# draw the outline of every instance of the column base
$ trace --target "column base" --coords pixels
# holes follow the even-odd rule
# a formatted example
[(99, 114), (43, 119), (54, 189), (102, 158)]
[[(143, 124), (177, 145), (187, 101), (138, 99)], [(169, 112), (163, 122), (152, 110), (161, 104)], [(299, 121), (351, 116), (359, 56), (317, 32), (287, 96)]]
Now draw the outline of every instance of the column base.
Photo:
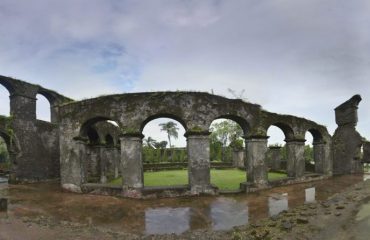
[(139, 199), (143, 197), (142, 188), (133, 188), (123, 187), (122, 192), (123, 197), (132, 198), (134, 198)]
[(211, 195), (217, 195), (218, 193), (218, 188), (212, 185), (195, 185), (190, 187), (190, 194), (193, 195), (198, 195), (202, 194)]

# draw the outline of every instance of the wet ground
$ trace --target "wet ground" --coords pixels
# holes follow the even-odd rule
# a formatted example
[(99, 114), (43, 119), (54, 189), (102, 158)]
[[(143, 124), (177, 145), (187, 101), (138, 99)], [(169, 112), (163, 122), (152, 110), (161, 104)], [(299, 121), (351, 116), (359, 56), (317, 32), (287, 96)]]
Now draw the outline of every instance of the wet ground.
[[(14, 185), (0, 184), (0, 198), (8, 198), (9, 202), (7, 212), (0, 213), (0, 217), (10, 222), (22, 221), (26, 222), (30, 219), (49, 219), (47, 224), (51, 226), (50, 222), (75, 225), (94, 226), (114, 232), (123, 232), (142, 235), (171, 233), (180, 234), (186, 231), (192, 231), (201, 229), (214, 230), (229, 230), (236, 226), (244, 225), (248, 223), (256, 223), (261, 219), (278, 215), (281, 212), (309, 203), (313, 203), (317, 201), (324, 201), (333, 195), (363, 180), (363, 176), (342, 176), (327, 180), (276, 188), (251, 194), (228, 195), (215, 197), (201, 197), (146, 200), (132, 200), (106, 196), (84, 195), (62, 192), (58, 183), (48, 183), (21, 185)], [(370, 203), (363, 208), (367, 215), (358, 217), (358, 221), (368, 230), (370, 223)]]

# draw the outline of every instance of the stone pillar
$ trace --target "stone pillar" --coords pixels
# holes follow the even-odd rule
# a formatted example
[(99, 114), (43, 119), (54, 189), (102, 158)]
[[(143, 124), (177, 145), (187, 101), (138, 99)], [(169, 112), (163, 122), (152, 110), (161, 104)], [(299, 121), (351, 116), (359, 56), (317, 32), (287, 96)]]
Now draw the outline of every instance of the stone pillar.
[(197, 132), (195, 133), (190, 132), (186, 133), (187, 141), (188, 165), (189, 184), (191, 189), (192, 194), (206, 193), (213, 194), (214, 190), (210, 183), (210, 147), (209, 132)]
[(269, 147), (271, 159), (271, 169), (275, 171), (281, 170), (281, 147), (279, 146), (273, 146)]
[(326, 143), (324, 142), (314, 142), (313, 145), (313, 150), (315, 166), (315, 173), (322, 174), (324, 174), (325, 173), (324, 164), (327, 156), (326, 151)]
[(120, 161), (120, 150), (117, 146), (116, 148), (114, 148), (113, 156), (114, 160), (113, 158), (114, 166), (114, 178), (118, 178), (119, 177)]
[(370, 142), (366, 141), (363, 144), (363, 153), (362, 162), (365, 163), (370, 163)]
[(14, 94), (10, 96), (10, 112), (12, 116), (17, 119), (28, 120), (35, 120), (36, 118), (36, 100), (37, 102), (36, 96), (27, 96), (19, 94)]
[(142, 151), (142, 142), (143, 134), (129, 134), (131, 135), (126, 135), (120, 138), (121, 142), (121, 158), (122, 170), (123, 186), (124, 196), (136, 198), (141, 196), (141, 191), (144, 186), (143, 181), (143, 174)]
[(61, 169), (61, 178), (62, 188), (69, 191), (74, 192), (81, 193), (81, 185), (87, 182), (85, 172), (86, 162), (84, 159), (86, 153), (85, 142), (80, 140), (76, 140), (71, 143), (70, 149), (69, 158), (65, 160), (60, 164), (62, 164)]
[(360, 154), (362, 143), (362, 138), (360, 134), (356, 131), (356, 127), (358, 120), (357, 110), (360, 102), (362, 100), (360, 95), (355, 95), (350, 99), (345, 102), (336, 108), (335, 109), (335, 117), (338, 128), (336, 129), (332, 138), (333, 154), (333, 174), (340, 174), (363, 173), (363, 168), (361, 160)]
[(108, 149), (106, 147), (102, 146), (97, 146), (97, 152), (99, 156), (100, 170), (100, 183), (104, 184), (107, 183), (107, 164), (108, 158), (107, 160), (108, 155), (107, 153)]
[(304, 176), (305, 170), (304, 148), (305, 144), (305, 140), (303, 139), (295, 139), (291, 140), (286, 140), (287, 158), (287, 173), (288, 177), (302, 178)]
[(244, 149), (242, 150), (234, 150), (233, 153), (233, 167), (240, 168), (246, 169), (245, 168), (245, 151)]
[(268, 136), (253, 136), (246, 139), (247, 166), (247, 182), (262, 187), (266, 185), (268, 181), (268, 172), (266, 159), (267, 149), (267, 142)]

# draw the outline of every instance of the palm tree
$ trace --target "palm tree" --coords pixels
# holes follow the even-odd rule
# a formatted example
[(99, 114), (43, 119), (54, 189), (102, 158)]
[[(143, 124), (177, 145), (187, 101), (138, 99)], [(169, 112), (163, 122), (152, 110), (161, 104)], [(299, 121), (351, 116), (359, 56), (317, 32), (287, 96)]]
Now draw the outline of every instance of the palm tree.
[(165, 123), (160, 123), (159, 126), (161, 127), (161, 131), (163, 131), (167, 132), (167, 136), (168, 138), (170, 148), (172, 147), (171, 142), (171, 137), (174, 137), (176, 140), (178, 137), (178, 132), (179, 128), (178, 128), (176, 123), (171, 121), (169, 121)]
[(149, 136), (148, 138), (144, 139), (144, 141), (145, 145), (152, 148), (155, 147), (156, 143), (157, 143), (156, 140)]

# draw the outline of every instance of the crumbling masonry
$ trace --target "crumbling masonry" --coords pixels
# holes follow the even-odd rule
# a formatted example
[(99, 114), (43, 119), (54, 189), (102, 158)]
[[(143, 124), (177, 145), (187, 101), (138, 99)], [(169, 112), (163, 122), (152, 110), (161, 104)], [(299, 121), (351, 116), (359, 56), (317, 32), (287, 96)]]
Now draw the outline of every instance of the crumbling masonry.
[[(209, 128), (213, 120), (223, 118), (234, 120), (243, 128), (246, 146), (247, 174), (245, 189), (265, 187), (269, 185), (266, 155), (267, 149), (267, 129), (272, 125), (281, 129), (285, 136), (287, 155), (287, 173), (290, 178), (296, 180), (305, 179), (305, 165), (304, 154), (305, 134), (308, 130), (313, 136), (315, 171), (320, 176), (330, 176), (334, 173), (342, 174), (362, 172), (359, 154), (363, 140), (354, 128), (357, 122), (357, 107), (361, 99), (358, 95), (336, 108), (336, 121), (339, 126), (333, 138), (329, 134), (326, 127), (309, 120), (289, 115), (282, 115), (265, 111), (258, 105), (201, 92), (154, 92), (111, 95), (79, 101), (75, 101), (43, 87), (0, 75), (0, 82), (10, 93), (10, 117), (0, 117), (0, 134), (7, 144), (12, 165), (10, 181), (14, 183), (60, 178), (61, 186), (67, 190), (77, 192), (90, 192), (114, 194), (130, 197), (141, 197), (146, 193), (154, 190), (144, 187), (143, 181), (142, 142), (144, 126), (151, 120), (162, 117), (167, 117), (179, 121), (186, 130), (188, 161), (189, 185), (171, 188), (188, 194), (217, 193), (217, 189), (210, 184), (210, 161)], [(51, 104), (51, 122), (36, 120), (36, 94), (44, 95)], [(120, 174), (123, 179), (121, 187), (111, 187), (105, 184), (109, 176), (118, 177)]]

